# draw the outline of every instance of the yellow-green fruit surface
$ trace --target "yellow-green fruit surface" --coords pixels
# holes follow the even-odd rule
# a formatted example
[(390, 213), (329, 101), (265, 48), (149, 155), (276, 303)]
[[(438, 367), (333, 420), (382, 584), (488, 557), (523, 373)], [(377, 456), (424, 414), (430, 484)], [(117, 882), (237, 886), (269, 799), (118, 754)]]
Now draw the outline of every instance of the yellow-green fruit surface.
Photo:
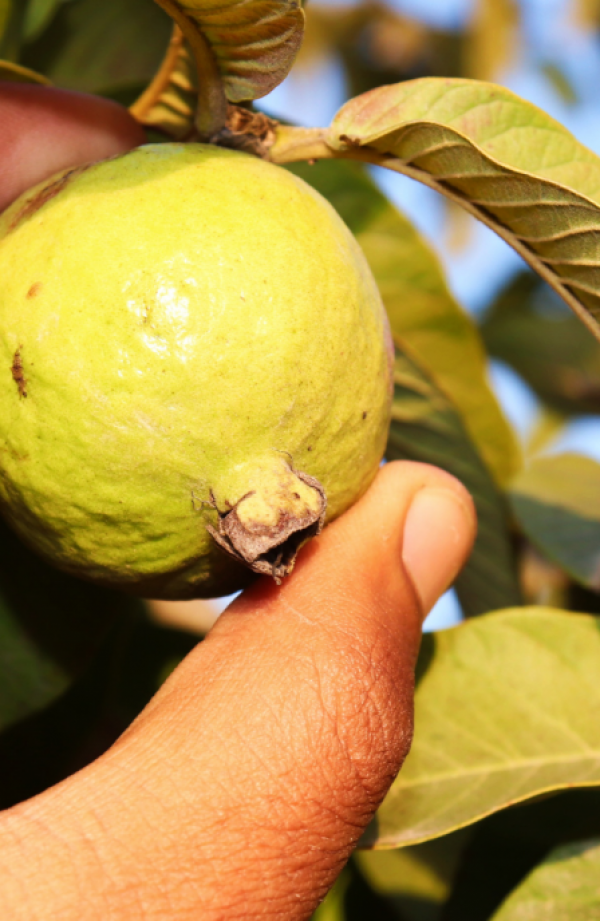
[(388, 429), (391, 389), (387, 324), (377, 288), (357, 243), (332, 208), (312, 188), (280, 168), (245, 154), (199, 145), (149, 145), (123, 156), (59, 175), (25, 194), (0, 217), (0, 501), (3, 513), (26, 540), (62, 569), (150, 597), (212, 596), (236, 591), (252, 578), (251, 572), (221, 549), (206, 528), (250, 492), (254, 502), (285, 493), (292, 503), (302, 499), (289, 480), (295, 470), (317, 479), (327, 493), (327, 521), (339, 515), (368, 488), (383, 454)]

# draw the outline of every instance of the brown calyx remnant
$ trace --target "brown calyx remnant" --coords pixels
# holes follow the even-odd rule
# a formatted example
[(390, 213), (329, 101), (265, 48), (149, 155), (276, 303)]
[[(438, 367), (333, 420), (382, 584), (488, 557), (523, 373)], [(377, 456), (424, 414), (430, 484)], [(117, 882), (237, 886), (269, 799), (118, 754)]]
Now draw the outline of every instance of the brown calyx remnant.
[(64, 189), (67, 184), (76, 176), (84, 172), (91, 164), (79, 167), (75, 167), (68, 170), (58, 177), (42, 187), (38, 189), (36, 193), (25, 201), (23, 205), (17, 212), (12, 219), (8, 228), (8, 232), (14, 230), (22, 220), (32, 216), (45, 204), (53, 198)]
[(27, 397), (27, 381), (24, 374), (21, 356), (21, 350), (22, 346), (18, 347), (14, 354), (11, 369), (12, 376), (18, 387), (19, 393), (22, 398)]
[(264, 158), (275, 141), (277, 122), (260, 112), (256, 112), (239, 106), (228, 104), (225, 126), (217, 134), (210, 138), (210, 142), (219, 146), (240, 150)]
[(298, 552), (304, 543), (321, 532), (324, 524), (327, 505), (325, 491), (317, 479), (301, 472), (293, 471), (299, 480), (315, 490), (320, 500), (316, 511), (306, 510), (302, 516), (293, 515), (287, 510), (281, 510), (275, 526), (266, 526), (261, 523), (241, 520), (237, 511), (239, 505), (255, 493), (251, 492), (241, 498), (232, 509), (223, 514), (217, 509), (219, 515), (218, 530), (207, 524), (207, 530), (222, 549), (255, 572), (270, 575), (278, 585), (293, 570)]

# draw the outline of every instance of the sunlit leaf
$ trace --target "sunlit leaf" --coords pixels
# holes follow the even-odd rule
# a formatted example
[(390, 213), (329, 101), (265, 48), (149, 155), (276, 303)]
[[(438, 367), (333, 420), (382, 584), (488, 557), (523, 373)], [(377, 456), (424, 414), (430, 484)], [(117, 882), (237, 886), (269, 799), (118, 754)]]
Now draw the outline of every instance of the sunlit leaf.
[(492, 921), (532, 921), (537, 918), (547, 921), (591, 921), (600, 915), (600, 839), (573, 843), (554, 850), (549, 855), (508, 898), (494, 915)]
[(415, 735), (411, 752), (365, 837), (363, 843), (384, 847), (412, 844), (444, 835), (503, 808), (553, 790), (600, 785), (600, 634), (596, 617), (542, 608), (522, 608), (498, 612), (465, 622), (458, 627), (425, 636), (420, 658), (420, 678), (416, 694)]
[(47, 705), (65, 691), (85, 666), (116, 618), (138, 609), (140, 605), (138, 601), (84, 582), (62, 573), (45, 563), (21, 543), (5, 524), (0, 523), (0, 731)]
[(475, 6), (466, 44), (466, 75), (481, 80), (491, 80), (498, 77), (505, 70), (514, 65), (520, 51), (519, 45), (520, 6), (517, 0), (478, 0)]
[(600, 469), (600, 464), (590, 458), (575, 454), (566, 453), (537, 458), (517, 476), (510, 487), (510, 500), (514, 513), (527, 537), (550, 559), (561, 566), (575, 579), (590, 588), (600, 591)]
[(46, 75), (57, 85), (65, 88), (103, 94), (112, 94), (125, 88), (141, 89), (148, 83), (158, 68), (168, 45), (173, 22), (150, 0), (72, 0), (60, 8), (40, 37), (26, 47), (21, 63)]
[(157, 130), (176, 140), (182, 140), (190, 136), (193, 129), (197, 99), (197, 79), (193, 57), (179, 27), (175, 25), (168, 51), (159, 70), (145, 91), (130, 108), (132, 115), (146, 127)]
[(469, 616), (521, 603), (521, 596), (511, 546), (506, 503), (469, 439), (458, 413), (450, 401), (406, 351), (397, 350), (394, 370), (395, 388), (391, 425), (386, 454), (387, 459), (410, 459), (433, 464), (447, 470), (464, 483), (475, 501), (478, 519), (478, 532), (471, 556), (456, 582), (456, 589), (465, 614)]
[(344, 906), (344, 899), (346, 891), (350, 882), (350, 873), (348, 869), (344, 869), (325, 899), (314, 913), (310, 921), (347, 921)]
[(481, 327), (484, 340), (490, 353), (513, 367), (548, 405), (561, 413), (574, 414), (600, 412), (600, 349), (597, 341), (587, 328), (582, 325), (555, 292), (531, 272), (520, 274), (509, 282), (486, 314)]
[(505, 482), (520, 467), (520, 456), (513, 432), (504, 417), (487, 379), (485, 351), (473, 321), (460, 307), (449, 291), (439, 260), (431, 248), (410, 222), (383, 195), (359, 164), (323, 161), (313, 165), (295, 164), (292, 170), (311, 184), (332, 203), (359, 241), (376, 278), (395, 335), (408, 343), (416, 359), (424, 364), (458, 409), (469, 434), (498, 481)]
[(570, 10), (576, 23), (586, 29), (591, 29), (596, 27), (600, 19), (600, 0), (574, 0), (571, 4)]
[[(532, 457), (544, 451), (560, 434), (564, 429), (566, 419), (565, 415), (547, 407), (542, 407), (533, 422), (526, 436), (525, 452), (528, 457)], [(584, 328), (570, 315), (579, 330)]]
[(579, 94), (578, 89), (565, 67), (554, 61), (548, 61), (543, 65), (541, 69), (544, 75), (548, 80), (555, 91), (567, 104), (571, 105), (577, 102), (579, 98)]
[(205, 69), (202, 60), (208, 52), (215, 59), (227, 99), (231, 102), (240, 102), (265, 96), (281, 82), (291, 68), (302, 39), (304, 16), (299, 0), (227, 0), (217, 3), (212, 0), (156, 0), (177, 21), (191, 45), (201, 72)]
[(423, 844), (392, 850), (358, 850), (353, 859), (371, 887), (397, 909), (399, 917), (404, 921), (440, 921), (444, 907), (453, 889), (455, 878), (461, 866), (463, 854), (471, 836), (471, 829), (466, 829)]
[(0, 80), (10, 82), (21, 82), (47, 85), (51, 82), (45, 76), (22, 66), (8, 61), (0, 61)]
[(595, 335), (600, 338), (600, 159), (548, 115), (501, 87), (467, 80), (425, 79), (379, 88), (350, 101), (338, 113), (323, 140), (341, 155), (372, 161), (420, 180), (456, 200), (511, 244), (538, 273), (553, 286)]

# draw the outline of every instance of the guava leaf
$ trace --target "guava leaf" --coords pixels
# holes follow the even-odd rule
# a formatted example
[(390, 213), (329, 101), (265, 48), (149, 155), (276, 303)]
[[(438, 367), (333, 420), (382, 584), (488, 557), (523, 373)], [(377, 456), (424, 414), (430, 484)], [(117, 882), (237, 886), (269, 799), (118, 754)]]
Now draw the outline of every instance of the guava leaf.
[(390, 898), (399, 909), (401, 918), (412, 916), (408, 909), (410, 904), (427, 906), (426, 918), (435, 921), (452, 891), (455, 877), (461, 865), (461, 858), (472, 833), (469, 829), (415, 846), (398, 849), (378, 850), (358, 850), (353, 858), (363, 874), (375, 891)]
[(64, 692), (85, 667), (115, 619), (138, 609), (140, 601), (83, 582), (56, 570), (23, 545), (4, 523), (0, 521), (0, 731), (46, 706)]
[(175, 140), (185, 140), (193, 131), (197, 98), (197, 77), (193, 57), (179, 27), (175, 24), (167, 53), (157, 73), (145, 91), (130, 108), (131, 114), (147, 128), (157, 130)]
[(289, 72), (302, 40), (304, 16), (299, 0), (204, 0), (156, 0), (175, 19), (190, 42), (196, 57), (209, 51), (214, 57), (227, 99), (234, 103), (260, 98), (276, 87)]
[(464, 73), (468, 76), (482, 81), (495, 79), (500, 73), (505, 72), (514, 64), (519, 52), (519, 33), (521, 10), (518, 0), (480, 0), (475, 5), (469, 25), (465, 51)]
[(589, 921), (598, 916), (600, 909), (600, 839), (572, 843), (555, 849), (508, 897), (490, 921), (529, 921), (538, 917), (546, 921)]
[(311, 917), (310, 921), (348, 921), (344, 905), (344, 898), (350, 882), (350, 871), (348, 867), (345, 867), (322, 903), (318, 907)]
[(41, 710), (32, 713), (0, 734), (0, 811), (36, 795), (98, 757), (111, 746), (147, 704), (170, 673), (199, 641), (197, 634), (160, 625), (153, 621), (142, 602), (134, 602), (135, 606), (121, 611), (113, 618), (85, 667), (63, 694)]
[(600, 159), (548, 115), (500, 86), (467, 80), (427, 78), (375, 89), (344, 104), (322, 138), (337, 154), (373, 162), (415, 178), (454, 200), (502, 236), (564, 299), (596, 337), (600, 338)]
[(12, 5), (12, 0), (0, 0), (0, 40), (1, 40), (8, 26)]
[(538, 607), (501, 611), (465, 622), (457, 627), (424, 637), (419, 663), (413, 746), (402, 769), (361, 843), (368, 846), (389, 847), (420, 843), (468, 825), (503, 808), (553, 790), (600, 785), (600, 631), (596, 617)]
[(381, 292), (395, 337), (410, 346), (411, 352), (449, 396), (460, 414), (469, 435), (498, 482), (505, 483), (520, 468), (521, 460), (515, 437), (501, 410), (488, 382), (485, 351), (477, 328), (449, 292), (438, 257), (406, 217), (392, 205), (377, 187), (359, 163), (321, 161), (312, 165), (296, 163), (291, 169), (316, 188), (333, 205), (357, 238), (368, 260)]
[(18, 62), (24, 35), (24, 23), (26, 11), (26, 5), (18, 0), (0, 0), (0, 59), (14, 62)]
[(597, 341), (587, 328), (582, 325), (555, 292), (531, 272), (522, 272), (509, 282), (486, 313), (481, 328), (483, 337), (490, 354), (504, 361), (516, 370), (548, 406), (560, 413), (577, 414), (600, 412), (600, 352)]
[(64, 3), (72, 2), (72, 0), (29, 0), (26, 4), (26, 9), (24, 23), (24, 38), (26, 42), (31, 41), (38, 37), (48, 25), (55, 14)]
[[(600, 787), (586, 787), (542, 796), (517, 807), (503, 810), (466, 829), (429, 843), (442, 843), (464, 833), (468, 833), (468, 841), (460, 862), (460, 871), (455, 880), (450, 897), (444, 906), (443, 921), (488, 921), (505, 900), (547, 856), (551, 850), (567, 842), (586, 839), (599, 835)], [(534, 914), (535, 921), (546, 917)]]
[(19, 63), (45, 74), (55, 84), (65, 88), (104, 95), (114, 95), (133, 89), (133, 99), (151, 79), (160, 64), (172, 30), (172, 22), (157, 5), (147, 0), (74, 0), (62, 5), (38, 38), (25, 47)]
[(526, 535), (545, 555), (565, 569), (576, 581), (596, 591), (600, 590), (600, 463), (581, 455), (565, 453), (535, 459), (511, 484), (509, 496), (513, 512)]
[(45, 76), (20, 65), (7, 61), (0, 61), (0, 81), (32, 83), (46, 85), (51, 83)]
[(456, 582), (456, 589), (465, 615), (471, 616), (522, 603), (521, 595), (510, 540), (507, 505), (474, 447), (454, 406), (404, 348), (396, 350), (394, 373), (395, 388), (390, 431), (386, 453), (386, 459), (410, 459), (433, 464), (447, 470), (463, 482), (475, 500), (478, 519), (478, 532), (471, 556)]

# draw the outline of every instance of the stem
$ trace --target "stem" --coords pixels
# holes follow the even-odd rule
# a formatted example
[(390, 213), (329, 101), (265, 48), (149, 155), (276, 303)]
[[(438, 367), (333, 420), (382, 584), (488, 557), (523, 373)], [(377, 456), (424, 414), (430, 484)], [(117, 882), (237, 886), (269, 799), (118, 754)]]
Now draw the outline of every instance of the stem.
[(208, 43), (194, 21), (184, 14), (174, 0), (155, 0), (178, 25), (188, 41), (194, 55), (198, 76), (198, 103), (195, 122), (199, 140), (207, 141), (221, 130), (225, 124), (227, 112), (227, 100), (215, 57)]
[(329, 130), (325, 128), (300, 128), (281, 125), (277, 128), (275, 141), (269, 152), (269, 158), (272, 162), (280, 164), (303, 160), (314, 160), (327, 159), (339, 157), (340, 153), (327, 146), (326, 139)]

